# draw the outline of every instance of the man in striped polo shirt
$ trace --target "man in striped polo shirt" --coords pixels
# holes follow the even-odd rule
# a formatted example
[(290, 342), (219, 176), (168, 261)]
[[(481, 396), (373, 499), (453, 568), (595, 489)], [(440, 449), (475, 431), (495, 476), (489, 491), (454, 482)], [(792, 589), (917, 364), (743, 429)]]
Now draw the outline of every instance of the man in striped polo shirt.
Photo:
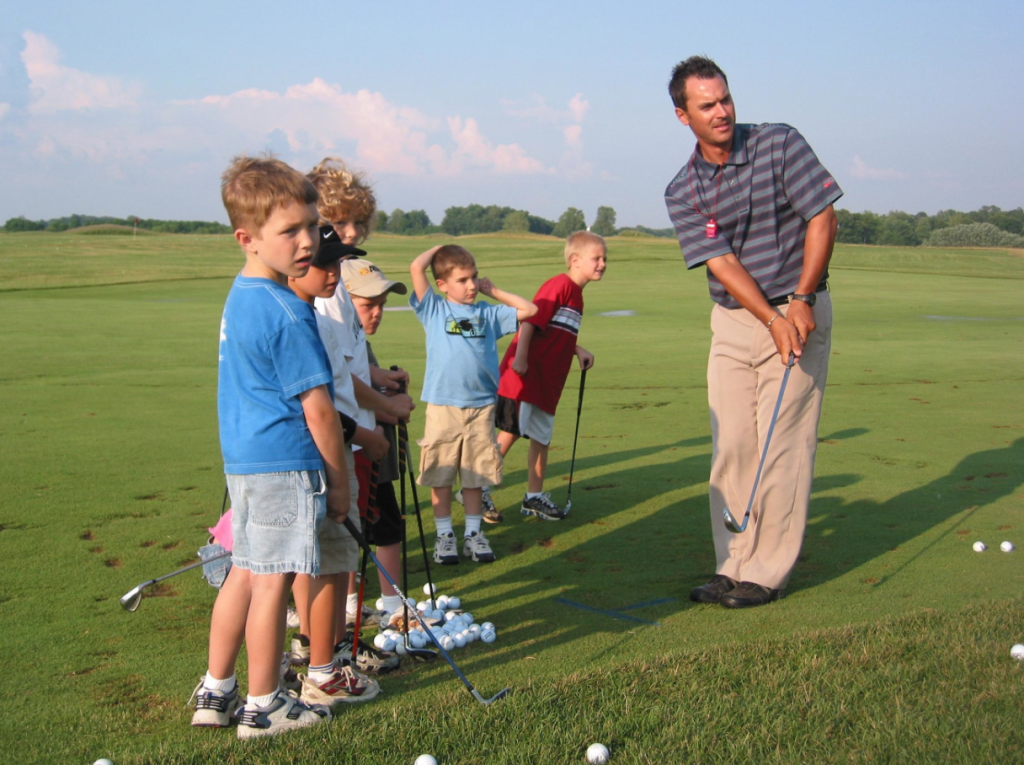
[[(694, 56), (675, 67), (669, 87), (677, 118), (698, 138), (692, 156), (666, 189), (666, 202), (688, 269), (705, 265), (713, 306), (711, 317), (712, 340), (708, 366), (708, 393), (713, 443), (709, 496), (717, 566), (715, 577), (689, 594), (694, 601), (739, 608), (766, 604), (781, 596), (799, 554), (806, 525), (821, 404), (827, 375), (832, 318), (827, 269), (838, 227), (832, 205), (843, 193), (798, 131), (784, 124), (738, 124), (725, 73), (709, 58)], [(732, 535), (723, 524), (723, 509), (727, 507), (738, 517), (746, 507), (789, 355), (795, 359), (746, 532)]]

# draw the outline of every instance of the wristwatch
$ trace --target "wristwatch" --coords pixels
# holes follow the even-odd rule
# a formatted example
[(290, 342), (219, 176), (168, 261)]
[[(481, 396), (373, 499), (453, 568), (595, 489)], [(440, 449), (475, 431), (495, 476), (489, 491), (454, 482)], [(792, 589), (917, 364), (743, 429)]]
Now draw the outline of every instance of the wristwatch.
[(791, 295), (791, 301), (800, 301), (805, 303), (812, 307), (816, 304), (816, 293), (811, 293), (809, 294), (795, 294)]

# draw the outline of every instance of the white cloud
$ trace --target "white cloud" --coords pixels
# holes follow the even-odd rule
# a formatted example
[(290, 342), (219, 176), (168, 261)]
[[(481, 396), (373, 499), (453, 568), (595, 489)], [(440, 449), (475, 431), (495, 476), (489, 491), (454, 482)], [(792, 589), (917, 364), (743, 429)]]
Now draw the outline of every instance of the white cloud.
[(451, 134), (457, 145), (457, 150), (453, 153), (452, 162), (456, 168), (461, 168), (463, 160), (467, 159), (473, 164), (493, 167), (497, 172), (515, 174), (532, 174), (546, 171), (543, 163), (528, 156), (518, 144), (505, 144), (495, 145), (481, 135), (476, 120), (468, 117), (464, 122), (460, 116), (448, 118), (448, 123)]
[(577, 147), (581, 145), (581, 141), (582, 127), (579, 125), (571, 125), (563, 129), (563, 134), (565, 138), (567, 145), (571, 147)]
[(904, 173), (894, 169), (873, 168), (863, 161), (859, 155), (855, 155), (849, 171), (853, 177), (864, 180), (903, 180), (908, 176)]
[(9, 103), (0, 102), (0, 121), (2, 121), (9, 112), (11, 107)]
[(30, 82), (30, 101), (28, 109), (31, 114), (50, 114), (65, 110), (106, 109), (130, 106), (135, 102), (141, 90), (137, 84), (125, 84), (117, 77), (102, 77), (61, 65), (59, 49), (45, 36), (27, 30), (23, 35), (25, 47), (20, 55)]
[(568, 106), (574, 120), (577, 124), (582, 123), (585, 115), (589, 109), (590, 105), (588, 100), (584, 99), (582, 93), (577, 93), (569, 102)]

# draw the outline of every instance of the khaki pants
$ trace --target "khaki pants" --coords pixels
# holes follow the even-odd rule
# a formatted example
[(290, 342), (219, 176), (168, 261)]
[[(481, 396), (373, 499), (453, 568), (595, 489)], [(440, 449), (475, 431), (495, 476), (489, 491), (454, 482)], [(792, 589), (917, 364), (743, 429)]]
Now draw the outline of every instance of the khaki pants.
[[(761, 322), (744, 309), (729, 310), (716, 305), (710, 318), (713, 335), (708, 367), (708, 391), (713, 443), (709, 497), (718, 573), (739, 581), (753, 582), (774, 589), (783, 589), (798, 558), (805, 530), (812, 483), (818, 424), (827, 374), (831, 343), (832, 307), (828, 292), (821, 292), (814, 310), (817, 327), (790, 375), (746, 531), (737, 535), (729, 532), (722, 521), (724, 506), (738, 519), (744, 515), (785, 369), (770, 335)], [(789, 306), (778, 308), (784, 315)]]

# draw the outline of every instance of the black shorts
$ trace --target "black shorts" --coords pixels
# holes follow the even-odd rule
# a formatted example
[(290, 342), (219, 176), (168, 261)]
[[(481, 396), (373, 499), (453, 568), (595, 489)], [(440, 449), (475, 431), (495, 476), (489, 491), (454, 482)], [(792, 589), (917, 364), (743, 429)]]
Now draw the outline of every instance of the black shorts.
[(519, 411), (518, 402), (499, 395), (496, 406), (495, 417), (495, 424), (497, 429), (511, 434), (519, 438), (524, 437), (519, 429)]
[(387, 481), (378, 484), (376, 494), (379, 517), (376, 523), (364, 523), (364, 536), (371, 545), (380, 546), (389, 546), (402, 542), (403, 530), (402, 514), (397, 502), (393, 482)]

